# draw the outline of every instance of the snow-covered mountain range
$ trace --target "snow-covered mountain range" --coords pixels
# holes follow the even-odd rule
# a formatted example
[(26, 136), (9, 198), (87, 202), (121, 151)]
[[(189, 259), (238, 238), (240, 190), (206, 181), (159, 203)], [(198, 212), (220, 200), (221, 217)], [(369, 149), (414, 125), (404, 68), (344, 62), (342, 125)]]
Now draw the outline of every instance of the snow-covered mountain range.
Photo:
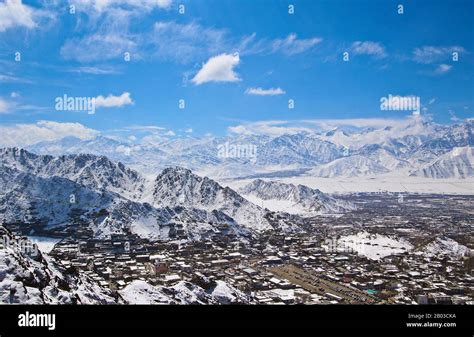
[[(328, 132), (305, 131), (271, 136), (255, 134), (234, 134), (224, 137), (206, 136), (202, 138), (191, 137), (183, 138), (164, 138), (154, 143), (126, 141), (122, 142), (102, 136), (88, 140), (68, 137), (55, 141), (43, 142), (27, 147), (30, 151), (39, 154), (62, 155), (84, 153), (106, 156), (114, 161), (119, 161), (139, 171), (155, 175), (164, 168), (171, 166), (182, 166), (200, 174), (214, 178), (264, 177), (270, 175), (276, 177), (303, 175), (317, 177), (377, 176), (395, 173), (404, 176), (416, 175), (437, 178), (464, 178), (472, 176), (472, 171), (466, 168), (464, 174), (459, 174), (449, 170), (440, 174), (429, 173), (429, 168), (444, 155), (458, 148), (468, 148), (474, 146), (473, 120), (452, 126), (440, 125), (415, 118), (411, 122), (397, 127), (366, 128), (357, 130), (337, 128)], [(223, 155), (218, 151), (224, 143), (229, 148), (255, 147), (255, 156), (248, 156), (245, 152), (237, 150)], [(467, 156), (467, 162), (472, 168), (472, 157)], [(446, 162), (442, 165), (452, 165)]]
[(450, 151), (441, 155), (438, 159), (411, 174), (414, 175), (435, 178), (461, 178), (461, 179), (474, 176), (474, 147), (467, 146), (465, 147), (457, 147)]
[[(178, 224), (190, 239), (197, 239), (224, 228), (231, 233), (242, 237), (273, 227), (268, 218), (269, 212), (281, 209), (268, 210), (250, 201), (231, 188), (222, 186), (211, 178), (198, 176), (188, 169), (177, 167), (166, 168), (152, 180), (120, 163), (113, 162), (104, 156), (85, 154), (55, 156), (34, 154), (23, 149), (13, 148), (0, 149), (0, 180), (2, 187), (0, 194), (0, 220), (6, 223), (29, 225), (34, 234), (36, 229), (66, 229), (81, 224), (90, 229), (95, 237), (104, 237), (114, 233), (134, 233), (146, 238), (168, 240)], [(316, 190), (303, 186), (278, 186), (275, 182), (269, 190), (263, 182), (260, 186), (255, 186), (251, 192), (261, 196), (274, 188), (274, 193), (268, 197), (289, 198), (294, 202), (294, 206), (301, 205), (303, 211), (340, 212), (347, 205)]]

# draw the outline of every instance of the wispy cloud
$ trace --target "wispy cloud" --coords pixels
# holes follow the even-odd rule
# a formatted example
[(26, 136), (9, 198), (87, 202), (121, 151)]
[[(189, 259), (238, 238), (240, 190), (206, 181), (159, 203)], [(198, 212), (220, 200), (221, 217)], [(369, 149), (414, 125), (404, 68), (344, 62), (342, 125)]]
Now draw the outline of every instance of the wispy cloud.
[(300, 122), (317, 126), (324, 130), (329, 130), (333, 129), (337, 127), (341, 127), (370, 128), (383, 128), (388, 126), (395, 127), (404, 126), (413, 120), (412, 116), (401, 118), (396, 119), (384, 118), (358, 118), (336, 119), (323, 119), (303, 120)]
[(16, 124), (8, 126), (0, 126), (0, 131), (2, 135), (0, 138), (0, 146), (15, 146), (22, 147), (34, 144), (43, 141), (48, 141), (57, 140), (69, 136), (73, 136), (82, 139), (90, 139), (100, 134), (100, 132), (86, 127), (79, 123), (62, 123), (50, 121), (38, 121), (37, 123), (31, 124)]
[(292, 55), (299, 54), (305, 52), (309, 50), (318, 44), (322, 42), (322, 38), (317, 37), (306, 39), (298, 39), (296, 34), (293, 33), (288, 35), (285, 39), (276, 39), (271, 42), (271, 50), (274, 52), (280, 52), (287, 55)]
[[(249, 35), (239, 36), (231, 35), (230, 31), (224, 28), (206, 27), (196, 22), (180, 23), (173, 21), (159, 21), (154, 23), (150, 30), (146, 30), (141, 34), (134, 34), (130, 28), (138, 20), (132, 20), (150, 12), (134, 10), (124, 6), (111, 7), (103, 11), (94, 11), (87, 27), (87, 34), (80, 38), (68, 39), (61, 49), (61, 55), (66, 59), (72, 59), (82, 62), (102, 61), (122, 57), (124, 52), (130, 52), (135, 59), (153, 58), (185, 64), (201, 61), (214, 55), (237, 52), (242, 55), (266, 54), (279, 53), (290, 56), (308, 51), (321, 42), (323, 38), (315, 37), (300, 40), (294, 32), (284, 38), (276, 39), (258, 39), (255, 32)], [(94, 7), (90, 2), (87, 7)]]
[(10, 113), (10, 103), (5, 100), (1, 98), (0, 99), (0, 114)]
[(385, 48), (381, 43), (372, 41), (355, 41), (351, 46), (351, 52), (357, 55), (366, 55), (371, 56), (377, 58), (383, 58), (387, 56), (387, 54)]
[(110, 67), (80, 66), (78, 67), (67, 68), (66, 71), (69, 72), (82, 74), (82, 73), (86, 74), (99, 75), (103, 75), (118, 74), (119, 72), (115, 69)]
[(438, 65), (434, 72), (435, 74), (440, 75), (447, 73), (451, 70), (453, 66), (451, 65), (445, 64), (442, 64)]
[(152, 35), (146, 41), (150, 43), (153, 54), (159, 58), (185, 63), (201, 58), (205, 58), (219, 53), (230, 52), (238, 52), (242, 55), (247, 55), (263, 53), (269, 54), (274, 53), (282, 53), (289, 56), (302, 53), (308, 51), (321, 42), (322, 38), (315, 37), (306, 39), (298, 39), (296, 33), (289, 34), (286, 38), (270, 40), (266, 39), (258, 39), (256, 33), (247, 36), (235, 37), (231, 37), (229, 30), (210, 27), (205, 27), (197, 23), (193, 22), (186, 24), (181, 24), (174, 22), (165, 22), (161, 21), (155, 23)]
[(173, 0), (83, 0), (79, 1), (75, 0), (69, 0), (69, 4), (76, 6), (78, 11), (84, 11), (90, 14), (94, 14), (94, 12), (101, 13), (108, 10), (116, 8), (135, 10), (143, 11), (148, 12), (156, 8), (167, 9), (171, 7)]
[(228, 127), (228, 131), (233, 134), (244, 135), (260, 135), (277, 136), (285, 134), (296, 134), (302, 132), (312, 132), (315, 130), (312, 128), (299, 125), (299, 123), (295, 122), (286, 121), (278, 120), (268, 120), (266, 121), (261, 121), (245, 123), (239, 125)]
[(238, 75), (233, 69), (238, 65), (240, 61), (239, 54), (235, 53), (236, 54), (223, 54), (212, 57), (206, 62), (194, 77), (191, 81), (195, 84), (198, 85), (209, 82), (235, 82), (241, 80)]
[(76, 60), (80, 62), (88, 62), (109, 60), (115, 58), (124, 57), (125, 52), (132, 54), (137, 50), (137, 44), (134, 37), (122, 34), (118, 32), (111, 31), (109, 32), (101, 32), (87, 36), (83, 38), (74, 38), (67, 41), (61, 48), (60, 52), (61, 56), (67, 60)]
[(403, 130), (412, 125), (411, 132), (420, 133), (427, 131), (423, 127), (422, 123), (417, 122), (423, 120), (423, 117), (410, 115), (399, 119), (379, 118), (332, 119), (291, 120), (270, 120), (250, 122), (244, 122), (234, 126), (229, 127), (228, 130), (231, 134), (248, 135), (258, 135), (277, 136), (287, 134), (295, 134), (303, 132), (310, 133), (317, 133), (334, 129), (340, 127), (352, 129), (363, 129), (367, 128), (384, 129), (387, 127), (393, 128), (388, 132), (384, 133), (385, 136), (396, 135), (397, 131), (401, 134)]
[(275, 88), (263, 89), (259, 87), (255, 88), (249, 88), (244, 92), (249, 95), (268, 96), (282, 95), (286, 93), (285, 91), (280, 88), (281, 87)]
[(107, 7), (107, 10), (96, 13), (84, 23), (78, 20), (78, 31), (81, 27), (83, 33), (81, 37), (74, 37), (67, 40), (60, 49), (60, 53), (63, 58), (67, 60), (76, 60), (82, 63), (101, 61), (101, 62), (118, 58), (123, 58), (126, 51), (135, 59), (139, 57), (138, 51), (140, 42), (140, 35), (130, 33), (130, 25), (133, 18), (140, 17), (143, 13), (137, 10), (118, 7)]
[(133, 125), (125, 128), (127, 130), (147, 131), (157, 131), (166, 130), (166, 128), (154, 125)]
[(47, 107), (37, 106), (36, 105), (24, 104), (18, 100), (21, 98), (19, 92), (11, 92), (8, 100), (4, 98), (0, 97), (0, 114), (9, 114), (14, 113), (17, 111), (25, 110), (34, 111), (46, 110), (50, 108)]
[(460, 46), (448, 46), (450, 47), (442, 46), (422, 46), (424, 47), (414, 48), (412, 55), (412, 60), (419, 63), (428, 64), (446, 61), (451, 60), (454, 52), (461, 54), (467, 52), (464, 47)]
[(32, 81), (27, 79), (14, 76), (5, 74), (0, 74), (0, 82), (11, 83), (32, 83)]
[(227, 35), (227, 31), (223, 29), (212, 28), (208, 28), (194, 22), (186, 24), (181, 24), (174, 22), (156, 22), (153, 27), (153, 31), (147, 41), (150, 45), (153, 55), (161, 59), (170, 60), (182, 63), (186, 63), (201, 59), (224, 52), (232, 49), (232, 43)]

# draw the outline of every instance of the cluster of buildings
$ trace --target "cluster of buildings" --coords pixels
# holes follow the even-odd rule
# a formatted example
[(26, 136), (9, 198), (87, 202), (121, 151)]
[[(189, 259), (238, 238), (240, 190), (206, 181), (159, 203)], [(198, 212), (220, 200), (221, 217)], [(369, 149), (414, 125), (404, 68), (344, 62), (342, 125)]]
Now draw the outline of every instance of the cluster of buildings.
[[(60, 241), (50, 253), (67, 272), (85, 274), (102, 286), (114, 290), (120, 290), (135, 280), (142, 280), (157, 286), (171, 286), (180, 281), (188, 281), (207, 289), (214, 281), (221, 280), (246, 294), (254, 304), (474, 304), (474, 258), (468, 248), (461, 255), (447, 250), (433, 251), (424, 249), (438, 237), (455, 239), (465, 247), (473, 248), (473, 226), (469, 211), (470, 203), (461, 198), (462, 203), (448, 204), (437, 197), (427, 200), (417, 196), (403, 198), (403, 205), (398, 205), (399, 197), (376, 196), (355, 196), (356, 203), (359, 197), (367, 206), (339, 217), (320, 216), (306, 219), (305, 231), (283, 233), (278, 230), (272, 230), (241, 240), (234, 237), (229, 238), (225, 231), (219, 231), (205, 240), (194, 241), (184, 240), (182, 228), (177, 228), (175, 237), (167, 241), (151, 241), (132, 234), (114, 234), (103, 240), (87, 238), (87, 233), (81, 231), (79, 235), (69, 237)], [(361, 231), (382, 236), (396, 238), (410, 243), (410, 249), (402, 249), (374, 260), (355, 250), (328, 246), (328, 238), (338, 239)], [(364, 243), (376, 249), (376, 243)]]

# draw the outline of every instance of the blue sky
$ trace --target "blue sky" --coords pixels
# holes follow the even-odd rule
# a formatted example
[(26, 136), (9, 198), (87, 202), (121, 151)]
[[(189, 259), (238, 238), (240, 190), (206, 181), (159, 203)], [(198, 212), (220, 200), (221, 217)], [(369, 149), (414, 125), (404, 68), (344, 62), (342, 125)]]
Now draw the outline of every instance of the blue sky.
[[(420, 96), (423, 117), (439, 123), (454, 123), (473, 116), (474, 98), (474, 31), (473, 27), (474, 3), (470, 1), (413, 0), (409, 1), (347, 1), (190, 0), (112, 0), (54, 1), (0, 0), (0, 127), (10, 140), (21, 134), (25, 143), (56, 138), (68, 134), (90, 136), (98, 133), (122, 137), (153, 135), (224, 135), (230, 132), (252, 132), (257, 124), (264, 133), (267, 125), (278, 125), (289, 130), (315, 121), (342, 120), (341, 125), (357, 119), (357, 125), (370, 126), (411, 118), (412, 111), (381, 111), (380, 99), (389, 95)], [(83, 111), (59, 111), (55, 109), (55, 99), (64, 95), (75, 97), (103, 97), (94, 114)], [(16, 52), (21, 52), (21, 61), (15, 62)], [(289, 4), (294, 4), (294, 14), (289, 14)], [(178, 108), (181, 98), (185, 104), (185, 109)], [(398, 4), (403, 4), (403, 14), (399, 14)], [(130, 61), (124, 61), (124, 53), (129, 53)], [(345, 52), (350, 56), (347, 62), (342, 59)], [(185, 13), (179, 14), (180, 5), (184, 5)], [(293, 100), (294, 108), (289, 110), (289, 100)], [(458, 53), (458, 61), (453, 60), (453, 52)], [(32, 132), (26, 140), (24, 132)], [(70, 13), (73, 4), (76, 13)]]

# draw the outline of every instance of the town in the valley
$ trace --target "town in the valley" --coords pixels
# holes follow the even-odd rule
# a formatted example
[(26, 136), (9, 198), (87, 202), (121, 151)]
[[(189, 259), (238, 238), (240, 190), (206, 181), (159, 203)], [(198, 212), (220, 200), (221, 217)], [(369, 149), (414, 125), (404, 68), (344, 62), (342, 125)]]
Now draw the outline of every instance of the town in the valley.
[[(321, 215), (304, 218), (304, 231), (288, 232), (272, 230), (240, 239), (227, 232), (225, 225), (202, 240), (188, 241), (182, 224), (176, 223), (170, 231), (170, 240), (151, 241), (130, 233), (110, 235), (107, 239), (92, 239), (90, 231), (78, 221), (73, 228), (65, 228), (41, 232), (43, 236), (57, 237), (58, 241), (48, 255), (67, 273), (84, 275), (110, 291), (118, 293), (134, 281), (141, 280), (153, 286), (170, 287), (181, 281), (187, 281), (206, 289), (220, 279), (248, 296), (248, 303), (257, 304), (474, 304), (474, 238), (474, 197), (419, 194), (377, 193), (339, 196), (357, 205), (357, 209), (341, 215)], [(10, 224), (4, 226), (18, 238), (27, 233), (28, 227)], [(272, 212), (270, 222), (293, 220)]]

